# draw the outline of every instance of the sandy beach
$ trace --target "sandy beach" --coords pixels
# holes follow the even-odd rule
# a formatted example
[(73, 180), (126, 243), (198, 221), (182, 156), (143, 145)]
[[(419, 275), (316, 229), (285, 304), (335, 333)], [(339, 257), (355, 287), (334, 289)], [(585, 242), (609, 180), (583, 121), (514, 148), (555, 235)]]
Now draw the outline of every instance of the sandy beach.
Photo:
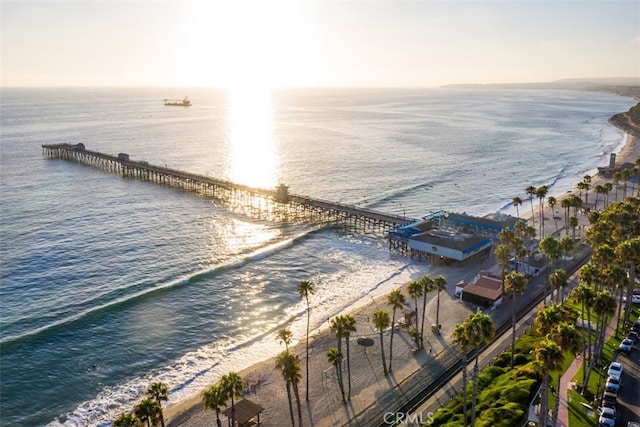
[[(372, 313), (380, 307), (392, 313), (384, 297), (378, 298), (352, 314), (356, 319), (357, 332), (352, 334), (350, 341), (351, 351), (352, 393), (351, 401), (346, 405), (342, 403), (333, 367), (328, 363), (326, 354), (329, 347), (336, 346), (337, 340), (326, 328), (311, 336), (309, 360), (305, 358), (304, 337), (293, 337), (300, 342), (290, 350), (300, 358), (303, 376), (299, 387), (303, 408), (303, 426), (323, 426), (361, 425), (350, 420), (368, 409), (378, 401), (386, 402), (394, 399), (395, 393), (400, 393), (398, 385), (421, 369), (437, 369), (445, 358), (459, 357), (458, 351), (450, 347), (452, 327), (465, 319), (472, 309), (451, 295), (456, 283), (461, 280), (470, 280), (481, 270), (490, 268), (493, 264), (492, 259), (469, 263), (431, 266), (429, 273), (432, 277), (441, 274), (447, 279), (447, 291), (440, 293), (440, 322), (442, 326), (442, 336), (433, 335), (430, 325), (435, 322), (436, 310), (436, 300), (434, 292), (430, 294), (427, 308), (425, 350), (413, 352), (413, 343), (407, 327), (400, 327), (395, 331), (393, 351), (393, 374), (385, 377), (383, 373), (378, 333), (371, 322)], [(244, 369), (239, 375), (252, 386), (245, 397), (262, 406), (264, 410), (260, 417), (261, 425), (279, 427), (290, 424), (290, 418), (285, 383), (280, 374), (274, 368), (274, 358)], [(165, 411), (168, 426), (183, 426), (194, 427), (215, 425), (215, 412), (203, 410), (200, 392), (180, 402), (168, 405)], [(616, 164), (633, 163), (640, 157), (640, 138), (627, 132), (625, 145), (617, 155)], [(558, 202), (553, 211), (545, 204), (545, 234), (556, 232), (553, 217), (564, 215), (560, 202), (569, 193), (556, 198)], [(590, 205), (595, 199), (594, 186), (612, 180), (593, 174), (589, 197)], [(306, 380), (304, 374), (308, 362), (310, 377), (309, 402), (304, 402)], [(358, 345), (357, 339), (361, 337), (373, 338), (375, 345), (367, 347)], [(388, 364), (389, 336), (389, 330), (385, 334), (385, 349)], [(523, 218), (531, 217), (531, 210), (522, 208), (520, 212)], [(589, 225), (585, 214), (580, 214), (580, 225)], [(404, 295), (408, 295), (406, 284), (402, 288)], [(534, 224), (538, 224), (538, 207)], [(583, 177), (576, 177), (576, 184), (581, 181)], [(613, 191), (609, 196), (610, 201), (614, 200)], [(573, 188), (573, 194), (578, 194), (579, 189)], [(563, 227), (563, 221), (557, 221), (559, 227)], [(397, 313), (396, 320), (403, 314)], [(226, 426), (227, 420), (221, 416)]]

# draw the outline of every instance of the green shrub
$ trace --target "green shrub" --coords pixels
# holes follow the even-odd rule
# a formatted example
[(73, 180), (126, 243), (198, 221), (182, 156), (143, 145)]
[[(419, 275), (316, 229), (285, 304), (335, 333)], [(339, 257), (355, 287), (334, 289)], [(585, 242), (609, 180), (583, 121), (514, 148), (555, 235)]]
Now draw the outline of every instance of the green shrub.
[(495, 379), (503, 374), (505, 370), (503, 368), (496, 366), (488, 366), (479, 373), (478, 377), (478, 381), (477, 381), (479, 389), (483, 389), (493, 382)]
[(503, 399), (509, 402), (517, 403), (524, 406), (527, 406), (529, 402), (528, 402), (532, 385), (536, 382), (534, 381), (536, 380), (529, 379), (525, 380), (521, 380), (511, 385), (504, 388), (501, 393), (501, 400)]

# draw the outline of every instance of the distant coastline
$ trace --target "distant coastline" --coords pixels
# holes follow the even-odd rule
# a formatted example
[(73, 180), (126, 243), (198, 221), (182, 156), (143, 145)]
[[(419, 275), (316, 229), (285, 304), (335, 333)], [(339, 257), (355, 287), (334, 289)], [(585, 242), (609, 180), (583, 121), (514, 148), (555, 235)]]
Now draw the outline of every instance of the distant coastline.
[(518, 83), (502, 83), (480, 84), (451, 84), (442, 86), (442, 88), (465, 89), (535, 89), (558, 90), (575, 90), (601, 92), (624, 96), (632, 97), (637, 100), (640, 100), (640, 78), (603, 78), (601, 79), (566, 79), (548, 82)]

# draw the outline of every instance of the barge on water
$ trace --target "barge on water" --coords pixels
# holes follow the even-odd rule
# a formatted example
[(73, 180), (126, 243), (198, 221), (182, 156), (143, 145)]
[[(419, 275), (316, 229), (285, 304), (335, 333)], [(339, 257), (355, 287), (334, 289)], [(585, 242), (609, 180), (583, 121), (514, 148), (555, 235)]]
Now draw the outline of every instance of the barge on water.
[(191, 101), (189, 100), (188, 96), (185, 96), (184, 99), (180, 100), (164, 99), (164, 105), (167, 106), (175, 106), (188, 107), (192, 105)]

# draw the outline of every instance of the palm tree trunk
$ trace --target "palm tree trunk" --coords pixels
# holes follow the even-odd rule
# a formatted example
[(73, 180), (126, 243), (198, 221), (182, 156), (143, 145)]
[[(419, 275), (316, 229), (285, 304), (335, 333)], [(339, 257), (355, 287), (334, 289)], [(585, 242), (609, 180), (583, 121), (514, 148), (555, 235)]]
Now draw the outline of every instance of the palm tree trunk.
[(420, 343), (421, 339), (418, 332), (418, 303), (417, 296), (414, 300), (415, 306), (415, 338), (416, 348), (420, 349)]
[[(589, 366), (586, 378), (583, 387), (583, 393), (587, 389), (589, 380), (597, 358), (596, 356), (597, 352), (599, 337), (599, 328), (600, 320), (599, 316), (596, 320), (596, 341), (592, 350), (591, 345), (591, 330), (589, 327), (589, 353), (590, 351), (589, 358)], [(589, 325), (590, 323), (590, 310), (588, 309)]]
[(303, 423), (302, 422), (301, 402), (300, 400), (299, 391), (297, 383), (293, 382), (292, 384), (295, 397), (297, 406), (298, 415), (299, 423), (298, 425), (301, 427)]
[(348, 385), (348, 389), (347, 400), (350, 400), (351, 394), (351, 382), (350, 361), (350, 350), (349, 339), (348, 337), (345, 339), (346, 343), (347, 365)]
[(421, 325), (420, 332), (420, 348), (424, 348), (424, 324), (426, 312), (426, 305), (427, 293), (426, 288), (423, 293), (423, 308)]
[(383, 368), (385, 377), (386, 376), (388, 375), (387, 368), (384, 351), (383, 335), (383, 331), (381, 329), (380, 332), (380, 341), (381, 353)]
[(585, 321), (584, 317), (585, 305), (583, 299), (581, 306), (581, 318), (582, 332), (581, 336), (582, 342), (582, 379), (583, 389), (586, 385), (586, 381), (585, 383), (586, 375), (586, 350), (585, 327)]
[(309, 399), (309, 338), (310, 316), (310, 309), (309, 304), (308, 297), (306, 297), (307, 307), (307, 317), (306, 340), (306, 396), (305, 400), (308, 401)]
[(440, 330), (439, 316), (440, 300), (440, 289), (438, 289), (437, 294), (437, 298), (436, 317), (436, 327), (439, 332)]
[(512, 370), (514, 366), (514, 354), (515, 350), (516, 332), (516, 324), (515, 301), (515, 293), (512, 293), (512, 299), (511, 303), (512, 313), (512, 334), (511, 353), (510, 366)]
[(291, 385), (290, 381), (286, 381), (286, 387), (290, 412), (292, 427), (295, 427), (295, 423), (293, 407), (292, 401), (291, 390)]
[(468, 380), (467, 375), (467, 356), (466, 352), (463, 352), (462, 359), (462, 369), (463, 387), (462, 391), (463, 407), (463, 426), (466, 427), (467, 425), (467, 384)]
[(221, 421), (219, 415), (218, 411), (216, 414), (216, 419), (217, 427), (222, 427)]
[(342, 372), (342, 368), (341, 363), (335, 365), (336, 372), (339, 386), (341, 393), (343, 403), (346, 403), (344, 387)]
[(471, 417), (471, 427), (475, 426), (476, 409), (477, 389), (477, 382), (479, 371), (478, 363), (479, 355), (479, 350), (477, 347), (476, 351), (473, 380), (472, 402)]
[(619, 327), (621, 315), (623, 299), (623, 289), (621, 286), (619, 289), (620, 294), (619, 295), (618, 309), (616, 326), (615, 335), (617, 337), (618, 337)]
[(593, 357), (593, 352), (591, 338), (591, 310), (589, 305), (587, 305), (587, 321), (589, 326), (588, 329), (587, 340), (588, 338), (588, 344), (587, 348), (588, 354), (587, 356), (589, 360)]
[(543, 374), (542, 385), (540, 393), (540, 408), (539, 421), (538, 425), (543, 427), (547, 427), (548, 403), (547, 401), (548, 397), (548, 373), (547, 369), (543, 369)]
[(561, 381), (563, 374), (561, 371), (558, 376), (558, 385), (556, 391), (555, 402), (555, 406), (553, 410), (552, 419), (552, 426), (556, 426), (557, 424), (558, 415), (560, 403), (560, 399), (561, 387), (560, 388)]
[(393, 345), (393, 341), (395, 326), (395, 318), (396, 310), (394, 307), (392, 317), (391, 331), (390, 344), (389, 354), (390, 352), (389, 361), (389, 367), (388, 371), (392, 373), (392, 361)]

